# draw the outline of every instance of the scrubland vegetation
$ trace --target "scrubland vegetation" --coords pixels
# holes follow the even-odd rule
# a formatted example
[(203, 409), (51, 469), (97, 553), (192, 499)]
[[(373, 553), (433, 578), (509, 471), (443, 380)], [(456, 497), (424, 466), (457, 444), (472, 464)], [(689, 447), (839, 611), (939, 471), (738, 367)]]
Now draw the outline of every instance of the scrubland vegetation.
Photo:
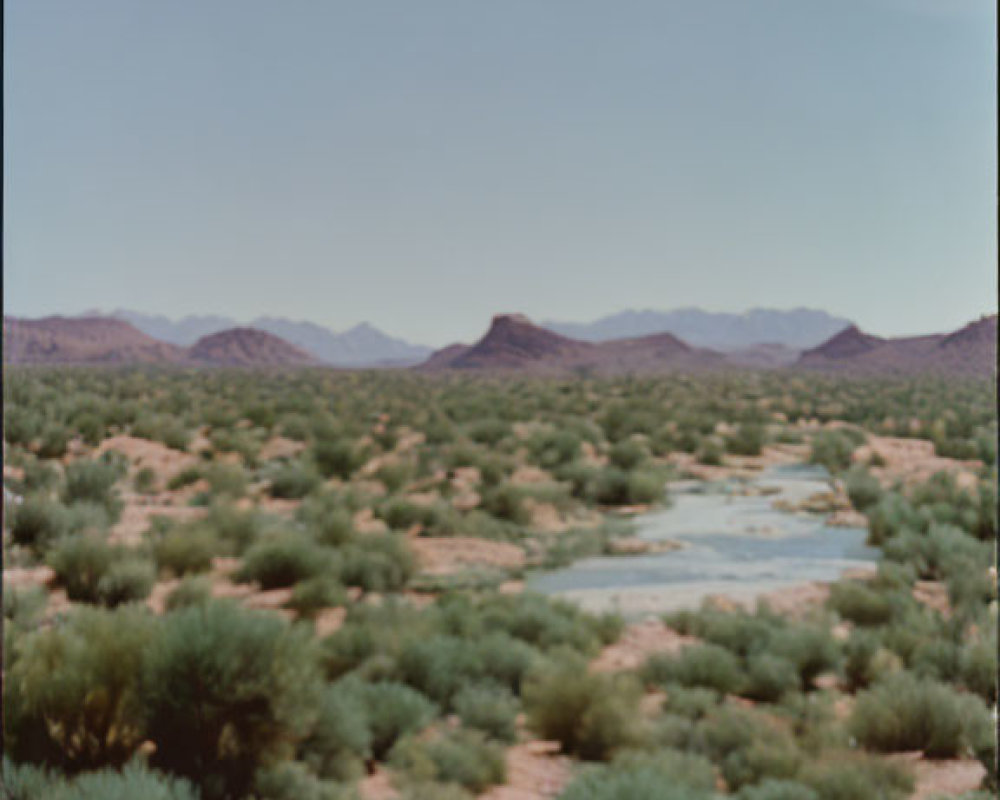
[[(983, 790), (996, 789), (996, 636), (996, 419), (991, 385), (923, 380), (867, 382), (783, 375), (601, 380), (498, 380), (301, 370), (287, 373), (21, 370), (4, 375), (4, 484), (12, 493), (4, 513), (4, 788), (15, 800), (92, 800), (109, 798), (323, 800), (357, 797), (367, 774), (387, 771), (402, 798), (468, 799), (506, 781), (508, 748), (531, 739), (554, 739), (574, 764), (562, 800), (847, 800), (905, 798), (913, 785), (911, 770), (894, 752), (979, 760), (988, 771)], [(869, 542), (883, 551), (875, 577), (836, 582), (826, 603), (792, 619), (762, 604), (752, 612), (711, 605), (665, 616), (667, 626), (698, 641), (676, 651), (652, 653), (638, 669), (598, 673), (587, 665), (622, 634), (624, 621), (516, 590), (523, 571), (608, 552), (627, 529), (594, 513), (664, 502), (663, 482), (692, 468), (757, 456), (771, 445), (791, 446), (837, 475), (853, 507), (869, 517)], [(878, 457), (855, 458), (870, 434), (930, 441), (939, 457), (981, 461), (969, 482), (944, 471), (907, 484), (880, 481)], [(520, 557), (434, 573), (420, 561), (420, 543), (449, 537), (486, 542)], [(161, 444), (143, 455), (136, 442)]]

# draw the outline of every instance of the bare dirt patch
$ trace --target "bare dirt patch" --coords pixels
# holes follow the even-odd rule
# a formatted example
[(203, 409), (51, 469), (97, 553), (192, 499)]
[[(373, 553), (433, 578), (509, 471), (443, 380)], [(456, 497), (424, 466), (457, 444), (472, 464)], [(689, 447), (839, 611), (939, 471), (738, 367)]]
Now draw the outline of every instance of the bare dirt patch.
[(694, 638), (677, 633), (658, 620), (652, 619), (627, 626), (618, 641), (605, 647), (589, 667), (596, 672), (611, 672), (629, 670), (637, 668), (651, 655), (657, 653), (674, 653), (698, 640)]
[(150, 526), (152, 518), (159, 516), (178, 522), (187, 522), (203, 516), (207, 513), (205, 508), (189, 506), (181, 506), (165, 504), (162, 498), (130, 494), (123, 495), (124, 505), (119, 519), (110, 530), (109, 541), (132, 546), (139, 544), (142, 539), (142, 535)]
[(199, 461), (194, 455), (171, 449), (162, 443), (125, 435), (118, 435), (104, 440), (94, 453), (98, 455), (114, 450), (126, 457), (133, 471), (144, 468), (151, 468), (160, 480), (168, 480), (188, 467), (195, 466)]
[(525, 555), (522, 549), (512, 544), (485, 540), (472, 537), (413, 537), (408, 541), (425, 574), (446, 575), (459, 572), (470, 566), (483, 566), (513, 569), (522, 567), (525, 562)]
[(506, 785), (494, 787), (479, 796), (479, 800), (543, 800), (557, 796), (565, 787), (571, 777), (571, 762), (569, 758), (559, 754), (558, 742), (536, 740), (516, 745), (508, 749), (506, 756), (507, 780)]
[(293, 458), (302, 452), (306, 449), (306, 443), (279, 436), (275, 436), (264, 444), (261, 448), (259, 454), (259, 460), (264, 461), (279, 459), (288, 459)]
[(912, 767), (915, 780), (915, 788), (909, 800), (922, 800), (939, 795), (956, 796), (978, 789), (985, 774), (985, 769), (979, 761), (972, 759), (935, 760), (922, 757), (921, 753), (915, 752), (888, 756), (891, 760), (908, 764)]
[(868, 464), (875, 455), (883, 461), (884, 465), (870, 467), (870, 471), (885, 486), (890, 486), (899, 481), (906, 485), (912, 485), (924, 482), (932, 475), (942, 471), (955, 473), (960, 485), (975, 487), (977, 481), (975, 473), (983, 464), (978, 460), (962, 461), (935, 455), (933, 443), (927, 440), (877, 436), (870, 436), (866, 444), (857, 449), (853, 455), (855, 463)]

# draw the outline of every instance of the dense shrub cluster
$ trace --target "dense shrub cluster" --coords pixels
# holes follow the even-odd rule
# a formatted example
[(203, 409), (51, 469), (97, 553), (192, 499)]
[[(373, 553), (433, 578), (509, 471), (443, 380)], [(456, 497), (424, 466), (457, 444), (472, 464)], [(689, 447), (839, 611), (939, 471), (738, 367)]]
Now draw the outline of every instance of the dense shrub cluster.
[[(911, 786), (904, 769), (864, 753), (919, 749), (929, 756), (975, 755), (996, 781), (990, 709), (996, 704), (996, 586), (988, 571), (996, 532), (995, 417), (992, 386), (927, 380), (856, 381), (787, 375), (502, 381), (389, 373), (287, 373), (9, 370), (4, 383), (5, 485), (19, 496), (5, 507), (4, 556), (18, 566), (51, 565), (56, 576), (50, 587), (4, 589), (4, 782), (8, 795), (50, 799), (110, 797), (347, 800), (353, 782), (381, 762), (406, 800), (467, 800), (503, 778), (504, 748), (522, 737), (555, 738), (565, 752), (586, 761), (562, 794), (569, 799), (738, 797), (744, 800), (830, 800), (905, 797)], [(617, 675), (592, 672), (587, 663), (622, 631), (620, 618), (588, 616), (566, 603), (493, 591), (512, 571), (420, 576), (408, 536), (473, 536), (521, 546), (533, 567), (611, 552), (621, 526), (585, 528), (585, 509), (662, 503), (678, 450), (711, 464), (758, 454), (771, 441), (809, 444), (812, 460), (829, 468), (870, 521), (870, 542), (885, 552), (876, 577), (834, 584), (826, 607), (794, 621), (768, 611), (728, 612), (712, 607), (667, 616), (668, 625), (701, 641)], [(863, 431), (931, 440), (939, 454), (985, 460), (977, 487), (943, 473), (917, 486), (885, 487), (875, 477), (878, 460), (855, 463)], [(185, 468), (163, 475), (114, 453), (96, 458), (92, 448), (112, 433), (165, 443)], [(233, 593), (275, 589), (291, 622), (211, 597), (223, 575), (247, 584)], [(179, 507), (136, 537), (115, 527), (123, 502)], [(574, 528), (554, 535), (531, 530), (552, 513)], [(426, 608), (395, 595), (409, 588), (440, 595)], [(343, 626), (319, 641), (313, 633), (344, 613)], [(847, 720), (833, 711), (847, 694), (856, 695)], [(51, 589), (65, 589), (71, 608), (50, 604)], [(656, 708), (642, 698), (643, 685), (664, 693)]]

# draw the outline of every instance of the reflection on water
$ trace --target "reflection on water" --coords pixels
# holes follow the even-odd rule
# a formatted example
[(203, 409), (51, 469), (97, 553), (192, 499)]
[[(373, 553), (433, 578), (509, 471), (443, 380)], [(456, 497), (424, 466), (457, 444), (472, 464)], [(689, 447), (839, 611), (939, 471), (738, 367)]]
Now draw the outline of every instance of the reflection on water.
[[(820, 467), (798, 465), (772, 468), (748, 484), (680, 485), (674, 489), (672, 507), (636, 518), (639, 537), (649, 540), (673, 540), (683, 543), (684, 549), (642, 556), (590, 558), (576, 563), (567, 568), (537, 576), (529, 582), (533, 590), (570, 599), (591, 610), (617, 609), (628, 615), (696, 606), (708, 595), (725, 594), (741, 601), (784, 586), (837, 579), (844, 569), (871, 566), (879, 551), (865, 546), (865, 530), (825, 526), (823, 514), (790, 513), (773, 509), (775, 499), (795, 501), (829, 490), (828, 474)], [(733, 493), (742, 486), (769, 492), (763, 495), (747, 496)]]

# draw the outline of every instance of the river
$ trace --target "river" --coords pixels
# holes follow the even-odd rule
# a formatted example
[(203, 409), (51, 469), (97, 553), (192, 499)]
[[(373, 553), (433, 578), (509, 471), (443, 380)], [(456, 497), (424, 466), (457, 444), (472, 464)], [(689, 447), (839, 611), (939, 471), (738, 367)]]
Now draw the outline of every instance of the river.
[(809, 465), (787, 465), (767, 469), (752, 481), (709, 484), (688, 481), (670, 485), (671, 507), (634, 517), (637, 537), (651, 541), (671, 540), (682, 544), (679, 549), (654, 554), (587, 558), (566, 568), (533, 576), (529, 581), (530, 589), (572, 601), (591, 611), (617, 611), (630, 618), (697, 606), (709, 595), (724, 595), (740, 602), (749, 602), (759, 595), (798, 584), (836, 580), (847, 569), (872, 568), (880, 552), (865, 545), (865, 529), (826, 526), (826, 514), (777, 510), (772, 506), (778, 498), (794, 503), (816, 493), (830, 491), (829, 476), (823, 468)]

